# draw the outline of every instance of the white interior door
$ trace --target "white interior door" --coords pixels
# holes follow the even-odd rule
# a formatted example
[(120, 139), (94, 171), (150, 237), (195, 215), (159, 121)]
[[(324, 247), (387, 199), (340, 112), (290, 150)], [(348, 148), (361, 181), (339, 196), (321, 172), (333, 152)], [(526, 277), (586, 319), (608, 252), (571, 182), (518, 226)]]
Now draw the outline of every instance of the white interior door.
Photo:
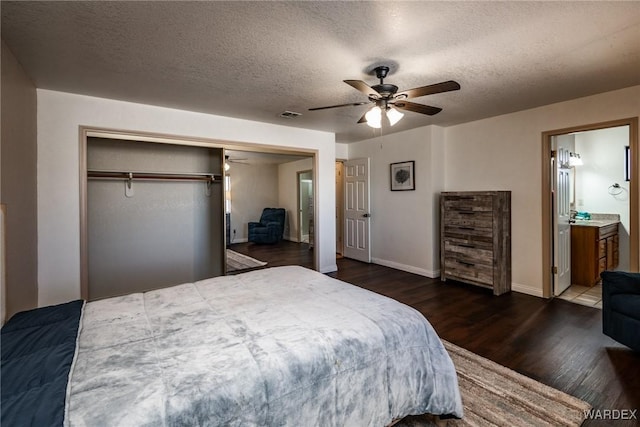
[(554, 137), (552, 144), (553, 148), (556, 152), (554, 164), (554, 187), (553, 191), (554, 199), (554, 267), (554, 296), (559, 295), (571, 285), (571, 227), (569, 222), (571, 209), (570, 202), (570, 179), (569, 156), (571, 149), (568, 141), (561, 137)]
[(350, 258), (366, 262), (371, 262), (370, 243), (370, 214), (369, 195), (370, 193), (369, 158), (345, 161), (344, 166), (345, 198), (345, 203), (344, 216), (345, 220), (344, 235), (344, 256)]

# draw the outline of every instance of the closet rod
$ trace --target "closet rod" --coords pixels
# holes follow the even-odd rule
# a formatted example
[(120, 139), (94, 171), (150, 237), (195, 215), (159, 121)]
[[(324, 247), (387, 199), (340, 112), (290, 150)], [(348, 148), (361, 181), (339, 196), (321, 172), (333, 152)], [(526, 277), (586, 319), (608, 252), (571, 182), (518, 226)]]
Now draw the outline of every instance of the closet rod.
[(155, 172), (136, 172), (96, 170), (87, 170), (87, 178), (115, 179), (133, 180), (135, 179), (150, 180), (172, 180), (195, 181), (222, 182), (222, 174), (202, 173), (177, 173)]

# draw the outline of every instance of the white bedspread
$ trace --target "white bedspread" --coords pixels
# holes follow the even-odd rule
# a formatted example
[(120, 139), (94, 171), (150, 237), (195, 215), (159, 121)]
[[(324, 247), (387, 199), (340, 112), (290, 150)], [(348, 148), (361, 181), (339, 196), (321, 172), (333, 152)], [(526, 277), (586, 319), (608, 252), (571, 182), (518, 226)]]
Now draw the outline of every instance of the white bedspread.
[(88, 303), (84, 311), (77, 355), (71, 378), (66, 424), (76, 426), (380, 426), (409, 414), (425, 413), (462, 415), (462, 406), (453, 364), (432, 327), (419, 312), (393, 300), (300, 267), (279, 267), (213, 279)]

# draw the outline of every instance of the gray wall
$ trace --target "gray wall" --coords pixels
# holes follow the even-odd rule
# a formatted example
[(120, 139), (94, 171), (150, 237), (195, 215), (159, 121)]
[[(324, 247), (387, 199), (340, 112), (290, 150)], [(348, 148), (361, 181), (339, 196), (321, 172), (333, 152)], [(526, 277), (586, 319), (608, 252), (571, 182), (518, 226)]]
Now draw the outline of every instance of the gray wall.
[[(278, 207), (278, 170), (278, 166), (273, 164), (246, 164), (234, 162), (230, 164), (229, 174), (231, 179), (231, 243), (247, 242), (248, 236), (248, 222), (258, 222), (263, 209), (267, 207)], [(233, 230), (237, 231), (234, 236)]]
[[(224, 239), (223, 235), (222, 204), (223, 187), (221, 183), (211, 185), (211, 195), (206, 195), (206, 182), (132, 181), (133, 194), (131, 198), (125, 195), (125, 182), (121, 180), (100, 180), (90, 179), (87, 186), (89, 283), (89, 299), (94, 299), (148, 290), (181, 283), (194, 281), (223, 274)], [(188, 172), (221, 173), (221, 149), (90, 138), (87, 149), (87, 169), (162, 172)]]
[(37, 107), (36, 88), (8, 48), (2, 40), (1, 45), (1, 93), (0, 196), (1, 202), (6, 205), (6, 313), (9, 317), (15, 312), (36, 307), (38, 299), (37, 274)]

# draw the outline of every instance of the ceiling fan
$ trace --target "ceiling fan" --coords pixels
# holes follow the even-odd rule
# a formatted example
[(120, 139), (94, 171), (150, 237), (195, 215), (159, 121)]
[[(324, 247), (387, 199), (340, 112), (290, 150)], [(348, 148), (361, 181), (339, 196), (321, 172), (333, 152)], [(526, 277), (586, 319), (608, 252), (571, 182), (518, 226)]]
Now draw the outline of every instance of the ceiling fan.
[(358, 123), (366, 123), (373, 128), (380, 128), (382, 123), (382, 115), (385, 114), (391, 126), (397, 123), (404, 115), (398, 109), (429, 115), (434, 115), (440, 112), (442, 108), (406, 101), (406, 99), (445, 92), (459, 90), (461, 85), (452, 80), (439, 83), (398, 92), (398, 86), (391, 84), (385, 84), (383, 80), (388, 76), (389, 66), (377, 66), (373, 70), (381, 83), (371, 86), (360, 80), (344, 80), (344, 82), (368, 96), (369, 101), (335, 105), (323, 107), (310, 108), (309, 111), (313, 111), (348, 106), (356, 106), (374, 103), (373, 107), (361, 117)]
[(232, 163), (247, 164), (248, 159), (246, 158), (232, 158), (228, 155), (225, 155), (225, 159), (224, 168), (225, 172), (230, 170), (230, 164)]

